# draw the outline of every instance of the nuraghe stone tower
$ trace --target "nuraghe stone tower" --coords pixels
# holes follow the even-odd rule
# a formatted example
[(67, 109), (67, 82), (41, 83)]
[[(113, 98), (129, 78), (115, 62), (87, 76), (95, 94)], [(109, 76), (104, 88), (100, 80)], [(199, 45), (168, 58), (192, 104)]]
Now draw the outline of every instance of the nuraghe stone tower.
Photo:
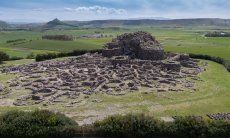
[(118, 38), (113, 39), (112, 42), (106, 44), (104, 49), (102, 53), (102, 55), (106, 57), (123, 56), (127, 56), (132, 59), (136, 59), (135, 58), (143, 60), (160, 60), (164, 59), (164, 51), (162, 47), (158, 41), (150, 34), (145, 32), (139, 31), (140, 32), (130, 33), (126, 33), (116, 37)]

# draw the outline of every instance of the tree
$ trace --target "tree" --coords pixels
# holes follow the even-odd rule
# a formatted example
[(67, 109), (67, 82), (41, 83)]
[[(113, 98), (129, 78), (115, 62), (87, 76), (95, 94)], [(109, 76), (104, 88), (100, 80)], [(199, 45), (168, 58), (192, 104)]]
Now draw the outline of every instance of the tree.
[(3, 60), (4, 61), (9, 60), (9, 55), (8, 55), (5, 53), (0, 51), (0, 62), (1, 64)]

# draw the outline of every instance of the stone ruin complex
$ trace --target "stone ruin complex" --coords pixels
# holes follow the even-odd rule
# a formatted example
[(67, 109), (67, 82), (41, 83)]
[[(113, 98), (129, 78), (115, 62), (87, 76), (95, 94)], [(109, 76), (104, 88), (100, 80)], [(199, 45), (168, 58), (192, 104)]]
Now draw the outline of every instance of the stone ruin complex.
[[(131, 92), (139, 91), (146, 92), (155, 92), (159, 93), (170, 92), (178, 92), (187, 90), (196, 91), (196, 89), (194, 81), (200, 79), (197, 75), (205, 69), (198, 66), (198, 61), (190, 58), (188, 55), (170, 54), (165, 54), (162, 47), (156, 39), (149, 34), (144, 32), (135, 32), (137, 33), (132, 33), (120, 35), (110, 43), (106, 44), (105, 48), (102, 54), (95, 53), (91, 54), (89, 53), (81, 56), (68, 58), (63, 60), (55, 60), (32, 63), (32, 64), (6, 68), (1, 71), (4, 73), (13, 73), (18, 74), (16, 78), (8, 81), (7, 87), (11, 90), (29, 90), (30, 94), (19, 96), (13, 105), (20, 106), (42, 103), (44, 105), (48, 105), (57, 102), (62, 102), (63, 97), (68, 98), (70, 102), (72, 99), (76, 99), (96, 93), (105, 93), (111, 95), (122, 95)], [(69, 107), (74, 103), (68, 104)]]

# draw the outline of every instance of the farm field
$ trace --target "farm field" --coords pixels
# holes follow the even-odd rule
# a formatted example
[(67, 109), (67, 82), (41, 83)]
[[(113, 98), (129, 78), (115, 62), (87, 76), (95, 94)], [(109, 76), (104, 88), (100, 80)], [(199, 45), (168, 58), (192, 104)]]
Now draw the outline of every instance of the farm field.
[[(116, 35), (121, 34), (126, 32), (143, 31), (148, 31), (158, 39), (164, 47), (166, 51), (175, 52), (185, 53), (204, 54), (212, 56), (221, 57), (225, 59), (230, 59), (230, 37), (222, 38), (208, 38), (204, 37), (204, 33), (210, 31), (214, 31), (215, 28), (200, 29), (200, 28), (166, 28), (140, 27), (129, 27), (127, 28), (121, 28), (115, 29), (107, 28), (89, 29), (67, 30), (51, 30), (42, 32), (28, 31), (12, 31), (4, 32), (4, 31), (0, 33), (0, 50), (7, 52), (11, 56), (26, 57), (32, 53), (34, 54), (54, 52), (68, 52), (73, 50), (82, 49), (86, 50), (95, 49), (101, 49), (105, 43), (109, 42), (112, 38), (111, 36), (115, 37)], [(59, 34), (72, 35), (78, 38), (73, 41), (42, 40), (41, 37), (47, 34), (51, 35), (54, 34)], [(82, 38), (79, 36), (86, 35), (97, 34), (95, 33), (99, 33), (108, 37), (98, 38)], [(16, 39), (27, 39), (23, 42), (13, 43), (7, 44), (6, 41)]]

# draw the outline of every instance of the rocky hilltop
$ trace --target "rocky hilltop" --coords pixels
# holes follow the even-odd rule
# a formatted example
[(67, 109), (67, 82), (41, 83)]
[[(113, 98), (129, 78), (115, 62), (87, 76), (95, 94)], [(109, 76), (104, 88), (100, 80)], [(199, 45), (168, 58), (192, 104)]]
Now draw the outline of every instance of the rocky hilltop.
[[(66, 106), (74, 106), (75, 100), (97, 93), (105, 93), (111, 95), (122, 95), (127, 93), (140, 91), (145, 92), (155, 92), (159, 94), (167, 92), (179, 92), (187, 90), (192, 91), (196, 91), (195, 81), (201, 80), (197, 75), (205, 69), (197, 65), (199, 61), (192, 59), (187, 55), (173, 54), (165, 54), (159, 42), (152, 36), (148, 33), (142, 32), (135, 32), (137, 33), (132, 33), (120, 35), (110, 43), (106, 44), (105, 48), (102, 54), (95, 53), (93, 55), (89, 53), (81, 56), (69, 58), (61, 61), (57, 61), (53, 60), (33, 63), (28, 65), (17, 66), (3, 69), (1, 73), (12, 73), (17, 74), (16, 78), (8, 81), (7, 86), (1, 86), (0, 92), (6, 94), (6, 95), (17, 90), (26, 90), (31, 92), (30, 94), (22, 95), (15, 100), (14, 105), (20, 106), (23, 105), (39, 104), (48, 105), (57, 102), (61, 102)], [(63, 101), (63, 97), (68, 98), (68, 101)]]

